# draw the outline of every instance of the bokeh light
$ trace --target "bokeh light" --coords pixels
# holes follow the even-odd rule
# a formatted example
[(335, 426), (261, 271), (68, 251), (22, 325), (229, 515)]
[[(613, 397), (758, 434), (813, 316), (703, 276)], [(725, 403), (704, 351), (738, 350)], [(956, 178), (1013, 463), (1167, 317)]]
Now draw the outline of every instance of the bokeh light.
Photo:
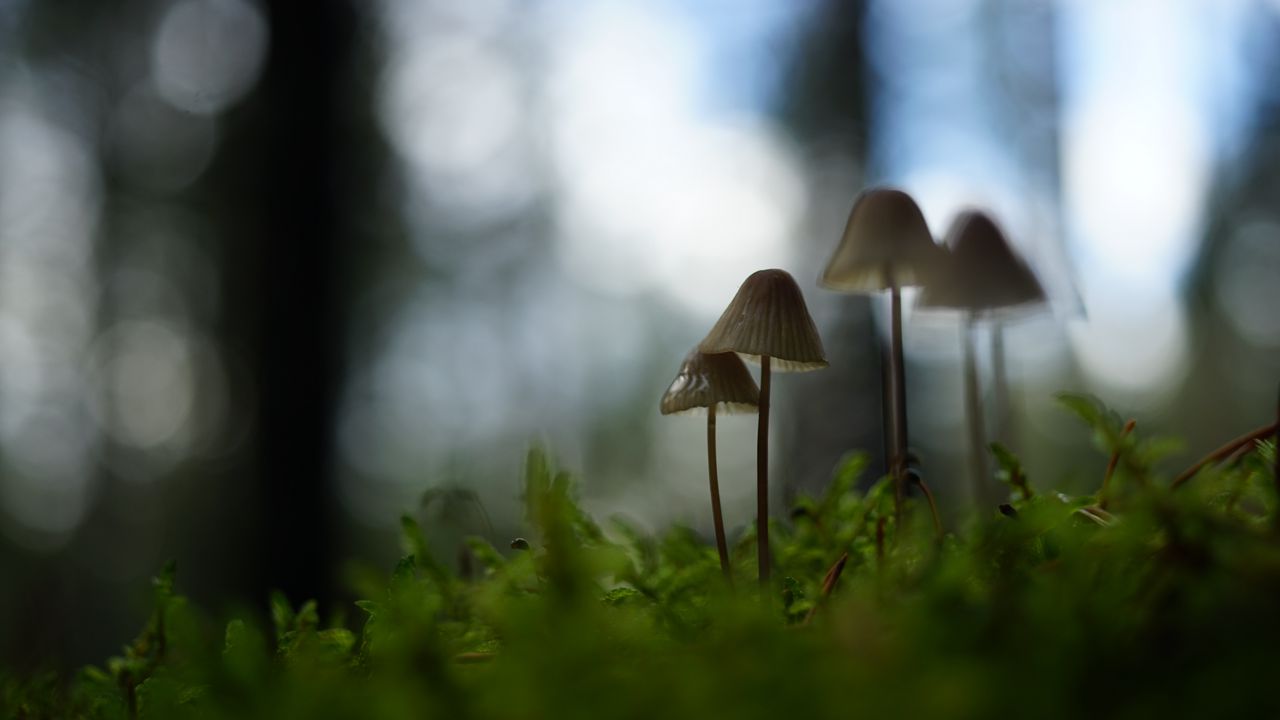
[(258, 77), (266, 54), (266, 23), (258, 6), (241, 0), (183, 0), (169, 7), (158, 28), (152, 48), (153, 77), (157, 90), (174, 107), (187, 112), (201, 114), (217, 114), (238, 101), (252, 88)]

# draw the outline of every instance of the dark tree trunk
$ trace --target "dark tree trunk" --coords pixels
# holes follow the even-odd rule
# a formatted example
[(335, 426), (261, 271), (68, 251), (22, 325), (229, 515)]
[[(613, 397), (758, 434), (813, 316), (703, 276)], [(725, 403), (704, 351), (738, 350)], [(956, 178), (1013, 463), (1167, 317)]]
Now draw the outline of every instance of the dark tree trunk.
[(334, 525), (332, 442), (343, 346), (339, 295), (344, 201), (338, 189), (342, 171), (339, 165), (340, 81), (353, 43), (354, 11), (340, 0), (299, 3), (276, 0), (268, 4), (271, 45), (262, 90), (267, 156), (259, 167), (271, 180), (264, 182), (265, 222), (257, 242), (262, 261), (250, 286), (259, 299), (254, 372), (257, 378), (257, 447), (263, 508), (260, 586), (280, 588), (296, 603), (311, 597), (328, 598), (333, 591)]

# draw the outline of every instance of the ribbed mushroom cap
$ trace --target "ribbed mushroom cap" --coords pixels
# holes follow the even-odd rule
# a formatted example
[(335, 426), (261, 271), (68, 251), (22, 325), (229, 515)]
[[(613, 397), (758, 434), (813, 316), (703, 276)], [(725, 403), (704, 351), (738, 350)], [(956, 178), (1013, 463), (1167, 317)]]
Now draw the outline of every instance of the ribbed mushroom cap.
[(942, 273), (920, 293), (919, 303), (924, 306), (957, 308), (986, 311), (1044, 302), (1045, 294), (1041, 284), (1023, 260), (1014, 252), (1000, 228), (986, 213), (974, 210), (960, 213), (952, 223), (945, 241), (950, 256)]
[(695, 348), (685, 358), (676, 377), (661, 399), (660, 410), (663, 415), (676, 414), (697, 414), (714, 406), (717, 414), (753, 413), (757, 411), (759, 390), (749, 371), (739, 356), (734, 353), (704, 354)]
[(891, 288), (923, 285), (930, 281), (941, 261), (942, 251), (935, 243), (918, 205), (908, 194), (899, 190), (882, 188), (865, 191), (855, 201), (838, 248), (822, 274), (819, 284), (828, 289), (846, 292), (869, 293)]
[(758, 362), (761, 355), (771, 356), (771, 369), (784, 372), (817, 370), (828, 365), (821, 341), (800, 290), (793, 277), (782, 269), (756, 271), (746, 279), (731, 302), (715, 325), (699, 345), (698, 350), (708, 354), (736, 352), (753, 362)]

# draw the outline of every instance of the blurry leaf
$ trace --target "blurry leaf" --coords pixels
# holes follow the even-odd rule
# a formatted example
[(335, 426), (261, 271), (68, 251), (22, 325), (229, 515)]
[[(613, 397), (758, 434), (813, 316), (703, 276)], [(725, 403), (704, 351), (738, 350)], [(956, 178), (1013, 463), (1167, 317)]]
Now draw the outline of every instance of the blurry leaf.
[(892, 476), (886, 475), (874, 483), (868, 491), (865, 502), (867, 507), (868, 518), (873, 518), (892, 515), (894, 499), (894, 485)]
[(1093, 395), (1065, 392), (1060, 392), (1054, 396), (1059, 404), (1076, 415), (1088, 426), (1096, 428), (1103, 424), (1105, 414), (1105, 410), (1101, 402)]
[(823, 502), (824, 506), (830, 505), (851, 492), (869, 464), (869, 456), (864, 451), (846, 453), (838, 464), (833, 479), (824, 496)]
[(464, 542), (477, 562), (487, 570), (491, 572), (496, 570), (505, 564), (506, 560), (487, 540), (477, 537), (467, 537)]
[(243, 620), (236, 619), (229, 622), (224, 633), (223, 662), (229, 676), (242, 686), (251, 687), (259, 685), (266, 681), (270, 657), (265, 640), (257, 630), (248, 626)]
[(401, 583), (413, 580), (415, 578), (417, 565), (416, 556), (411, 554), (403, 557), (398, 561), (392, 573), (392, 579), (394, 583)]
[(328, 628), (317, 633), (317, 637), (323, 649), (327, 652), (339, 655), (348, 655), (355, 646), (355, 637), (352, 632), (344, 628)]
[(454, 579), (452, 572), (434, 556), (418, 522), (409, 515), (402, 515), (401, 520), (402, 542), (405, 552), (414, 558), (417, 567), (423, 571), (428, 578), (435, 582), (440, 590), (449, 593)]
[(1266, 440), (1261, 440), (1256, 442), (1254, 452), (1261, 460), (1272, 468), (1274, 473), (1276, 460), (1277, 448), (1275, 440), (1270, 439)]
[(317, 604), (315, 600), (307, 600), (299, 609), (294, 618), (294, 625), (293, 629), (296, 631), (308, 631), (316, 629), (319, 625), (319, 617)]
[(402, 547), (405, 554), (424, 558), (429, 557), (430, 553), (427, 542), (417, 521), (409, 515), (401, 515), (401, 529)]
[(611, 590), (605, 594), (603, 599), (606, 604), (612, 606), (618, 606), (637, 603), (645, 601), (645, 596), (633, 588), (625, 587), (619, 587)]
[(1183, 451), (1186, 445), (1180, 438), (1166, 437), (1153, 437), (1145, 440), (1141, 446), (1142, 461), (1144, 465), (1151, 465), (1167, 457), (1174, 455)]
[(1021, 468), (1020, 462), (1014, 454), (998, 442), (991, 442), (989, 447), (1000, 468), (1010, 472), (1020, 472)]
[(152, 581), (152, 585), (155, 591), (157, 604), (162, 604), (174, 595), (174, 591), (176, 572), (176, 560), (170, 560), (163, 567), (160, 572)]
[(539, 524), (542, 513), (542, 508), (547, 498), (551, 482), (551, 475), (545, 453), (538, 447), (534, 446), (530, 448), (526, 456), (524, 492), (526, 522), (535, 526)]
[(1120, 449), (1125, 442), (1132, 444), (1135, 440), (1130, 436), (1126, 436), (1123, 432), (1124, 423), (1120, 416), (1106, 407), (1099, 399), (1091, 395), (1063, 392), (1055, 395), (1056, 400), (1064, 407), (1078, 416), (1088, 426), (1093, 429), (1095, 442), (1105, 452), (1112, 453)]
[(804, 520), (814, 522), (818, 520), (820, 516), (819, 505), (812, 498), (802, 495), (795, 499), (792, 505), (791, 516), (793, 520), (798, 522)]
[(273, 591), (269, 598), (272, 622), (275, 633), (277, 644), (282, 643), (285, 634), (292, 630), (294, 623), (294, 614), (291, 604), (281, 591)]
[(997, 462), (997, 470), (996, 475), (997, 479), (1020, 492), (1023, 499), (1030, 499), (1033, 494), (1028, 483), (1025, 473), (1018, 458), (1004, 446), (997, 442), (993, 442), (988, 445), (991, 452)]
[(137, 702), (138, 710), (137, 717), (143, 720), (168, 720), (186, 712), (185, 706), (198, 702), (205, 691), (205, 687), (188, 685), (170, 677), (164, 676), (149, 677), (137, 687)]

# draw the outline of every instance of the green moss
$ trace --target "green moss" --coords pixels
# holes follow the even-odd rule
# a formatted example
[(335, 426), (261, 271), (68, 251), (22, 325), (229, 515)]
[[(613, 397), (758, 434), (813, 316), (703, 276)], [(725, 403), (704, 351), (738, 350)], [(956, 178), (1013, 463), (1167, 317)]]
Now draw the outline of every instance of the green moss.
[[(1119, 417), (1088, 397), (1066, 396), (1063, 403), (1087, 422), (1103, 453), (1118, 459), (1104, 510), (1096, 497), (1069, 498), (1040, 486), (1005, 448), (994, 448), (1000, 477), (1010, 484), (1008, 502), (937, 542), (925, 508), (915, 500), (895, 527), (891, 486), (882, 479), (859, 492), (866, 457), (848, 456), (821, 497), (797, 499), (788, 520), (772, 526), (777, 581), (764, 596), (755, 587), (752, 532), (735, 547), (733, 589), (723, 580), (714, 548), (684, 528), (649, 536), (617, 517), (600, 526), (577, 505), (574, 481), (539, 450), (530, 451), (525, 482), (528, 549), (493, 548), (481, 539), (469, 539), (470, 571), (465, 579), (435, 557), (416, 521), (402, 520), (405, 554), (376, 595), (357, 604), (360, 632), (322, 623), (312, 602), (296, 606), (280, 595), (270, 598), (271, 629), (240, 620), (218, 628), (176, 593), (171, 566), (155, 582), (155, 611), (140, 636), (118, 656), (73, 676), (0, 679), (0, 715), (23, 718), (399, 718), (802, 717), (1112, 717), (1270, 715), (1280, 709), (1271, 688), (1280, 639), (1280, 537), (1275, 532), (1274, 444), (1261, 443), (1226, 467), (1205, 469), (1176, 493), (1151, 468), (1168, 444), (1123, 431)], [(842, 553), (849, 555), (832, 593), (824, 596), (822, 580)]]

